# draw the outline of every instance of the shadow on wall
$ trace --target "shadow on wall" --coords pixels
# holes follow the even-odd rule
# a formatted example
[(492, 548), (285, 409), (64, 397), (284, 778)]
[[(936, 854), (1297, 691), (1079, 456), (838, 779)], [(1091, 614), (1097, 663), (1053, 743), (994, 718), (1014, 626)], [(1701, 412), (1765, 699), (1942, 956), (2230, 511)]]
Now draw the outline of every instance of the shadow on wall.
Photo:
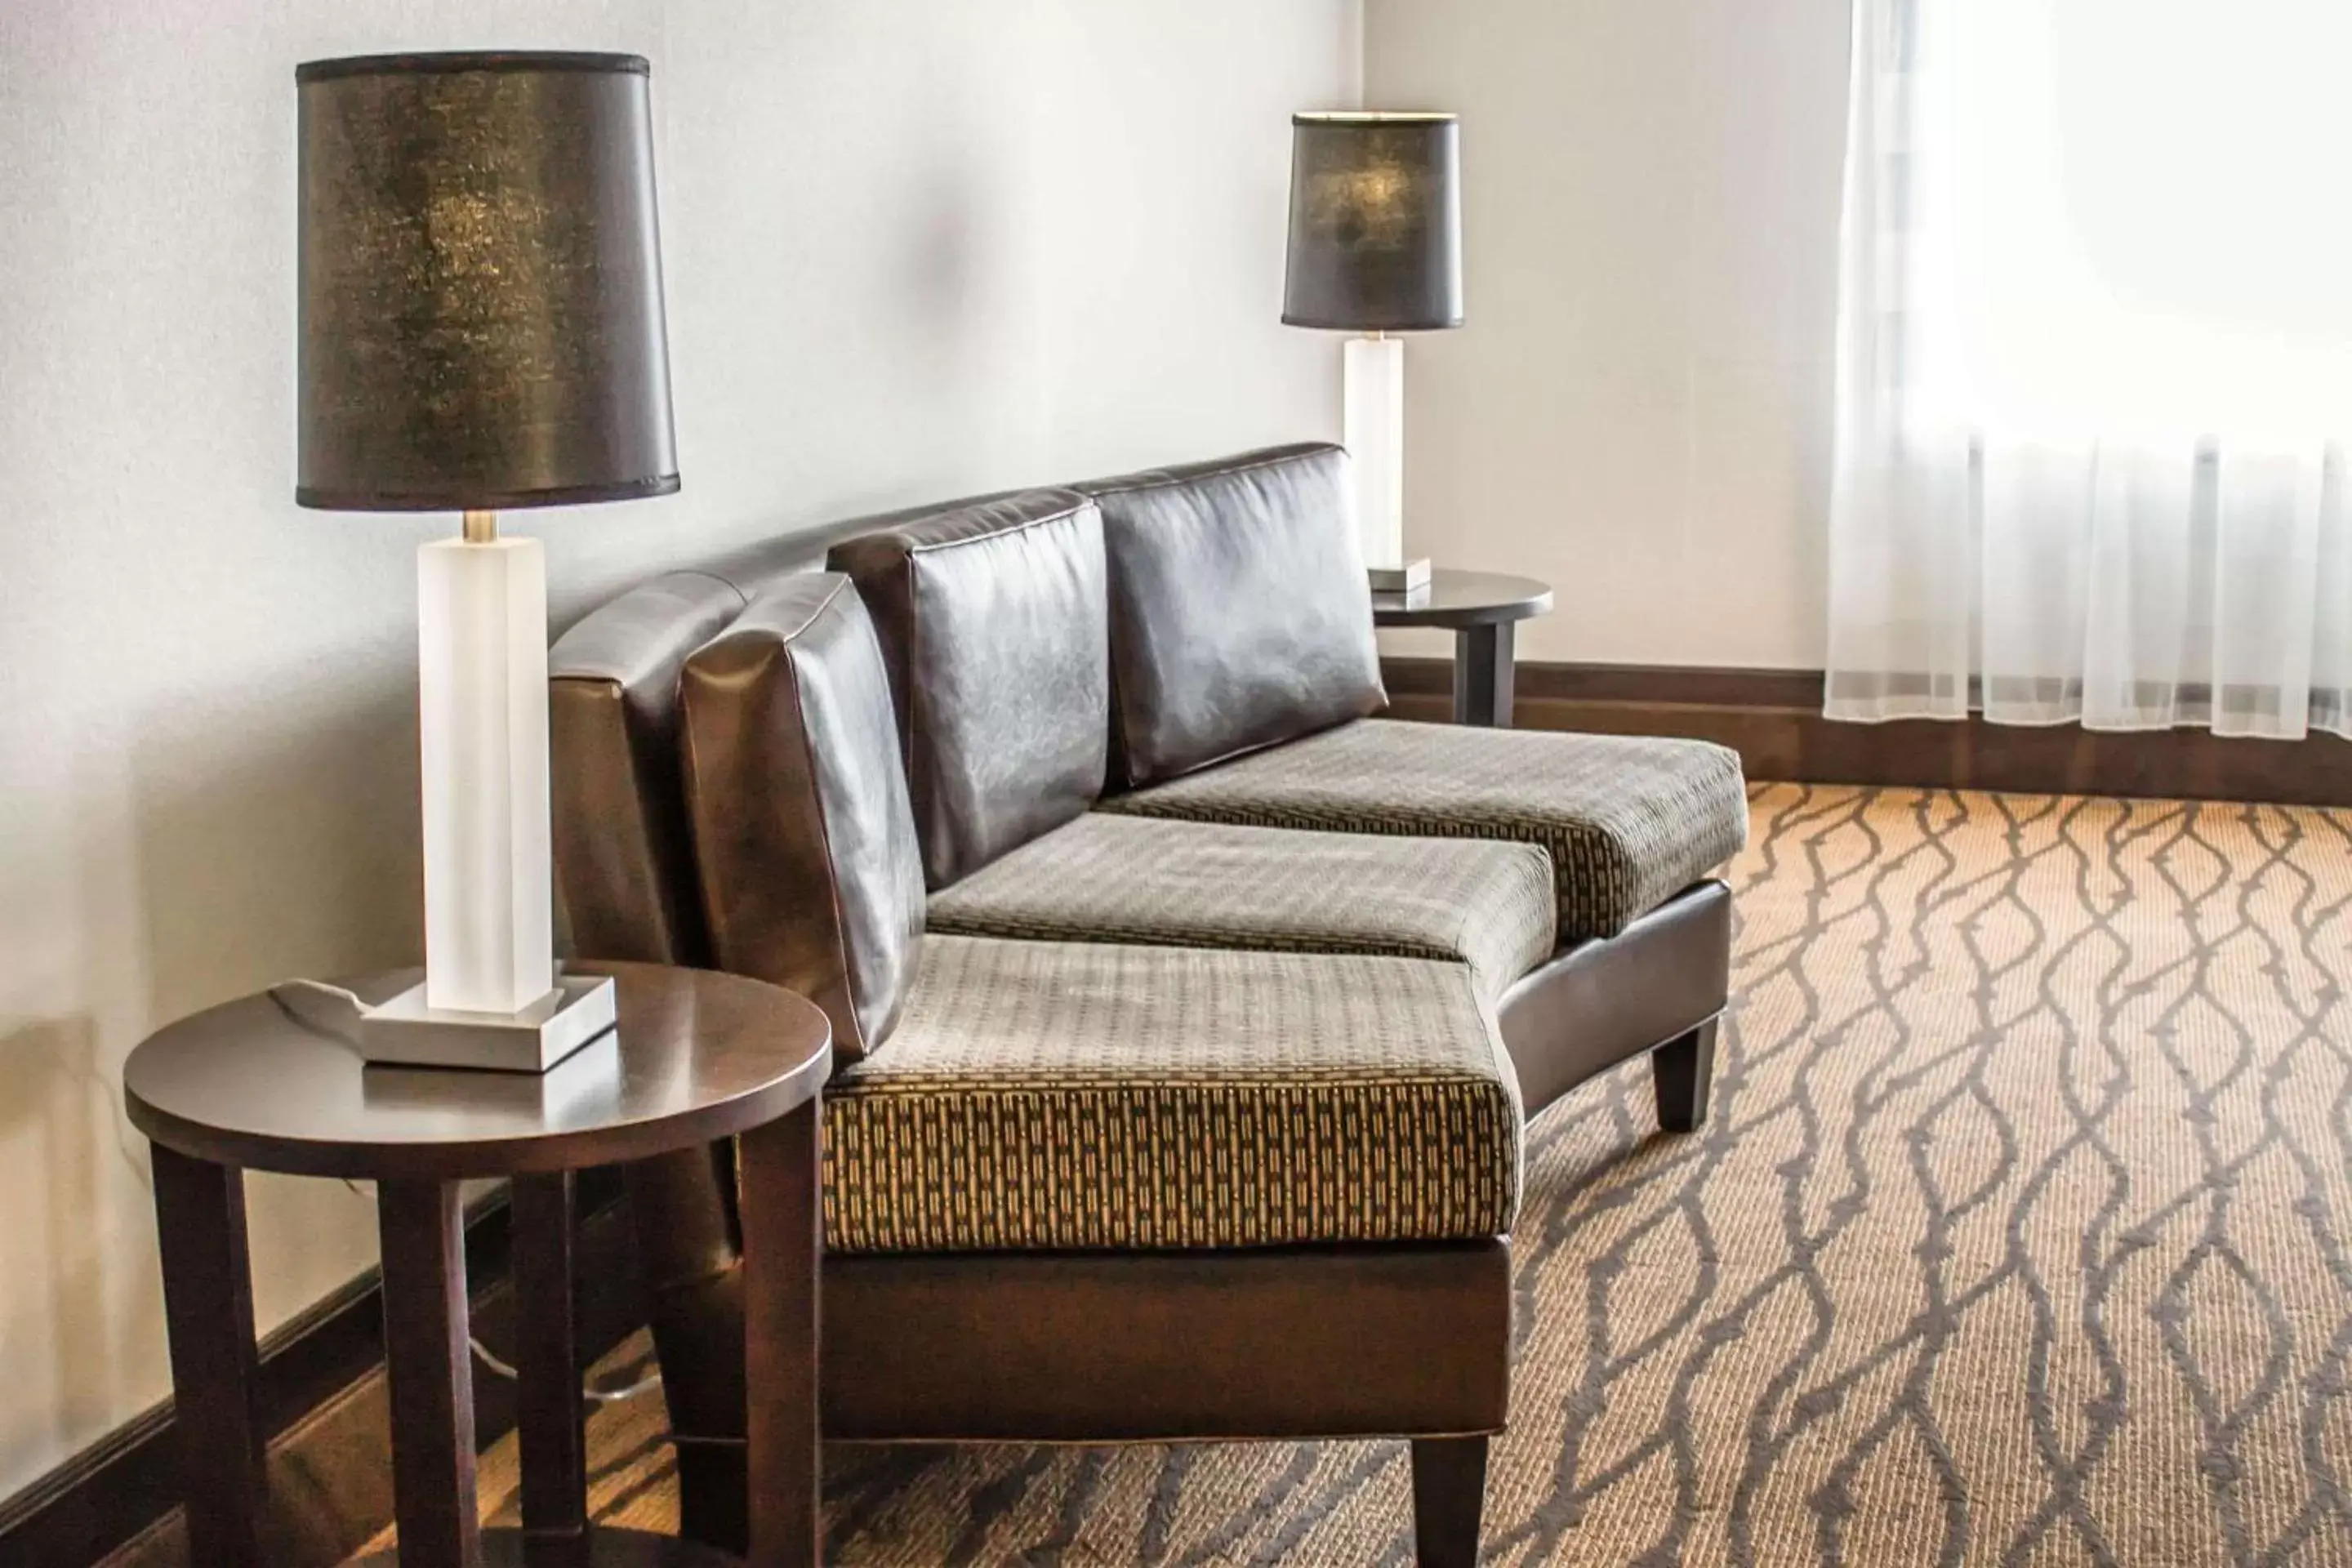
[(0, 1022), (0, 1146), (35, 1150), (44, 1195), (38, 1205), (11, 1203), (11, 1227), (39, 1215), (45, 1229), (37, 1249), (19, 1242), (9, 1248), (19, 1267), (38, 1266), (46, 1279), (47, 1321), (35, 1319), (29, 1310), (40, 1293), (27, 1292), (18, 1324), (0, 1323), (0, 1339), (26, 1331), (47, 1342), (37, 1361), (12, 1344), (0, 1343), (0, 1363), (23, 1378), (46, 1361), (49, 1384), (47, 1399), (26, 1399), (19, 1408), (47, 1410), (50, 1445), (112, 1423), (126, 1399), (138, 1399), (140, 1391), (124, 1388), (112, 1323), (161, 1319), (160, 1278), (151, 1269), (128, 1281), (112, 1277), (101, 1217), (111, 1164), (143, 1189), (151, 1185), (145, 1146), (121, 1118), (118, 1077), (100, 1063), (98, 1029), (87, 1016), (62, 1018)]
[[(411, 666), (380, 658), (341, 672), (316, 663), (278, 670), (223, 695), (215, 712), (241, 716), (238, 723), (177, 711), (142, 728), (131, 743), (132, 837), (147, 1016), (160, 1024), (292, 977), (344, 977), (417, 962), (423, 946), (415, 695)], [(373, 1204), (339, 1183), (256, 1173), (247, 1184), (256, 1315), (263, 1332), (345, 1284), (376, 1258)], [(130, 1321), (161, 1340), (160, 1319)], [(138, 1267), (157, 1272), (151, 1241)]]
[[(147, 1145), (123, 1115), (121, 1068), (140, 1031), (296, 973), (337, 974), (413, 962), (421, 946), (414, 679), (343, 679), (316, 665), (279, 672), (261, 689), (219, 693), (132, 725), (120, 769), (128, 797), (92, 786), (76, 807), (79, 831), (122, 844), (120, 871), (87, 857), (74, 866), (64, 894), (81, 902), (53, 916), (79, 926), (89, 971), (67, 987), (58, 1016), (0, 1018), (0, 1155), (14, 1176), (0, 1247), (0, 1361), (13, 1387), (0, 1409), (0, 1451), (51, 1465), (168, 1393)], [(266, 1326), (337, 1288), (373, 1259), (371, 1206), (336, 1184), (264, 1177), (250, 1184), (257, 1304)]]
[[(26, 1444), (59, 1452), (121, 1423), (163, 1394), (162, 1283), (153, 1239), (147, 1145), (123, 1117), (120, 1071), (133, 1039), (112, 1037), (124, 1019), (163, 1023), (290, 975), (349, 973), (414, 962), (421, 945), (414, 679), (388, 670), (336, 682), (332, 670), (310, 666), (138, 727), (128, 746), (130, 874), (117, 950), (93, 984), (144, 982), (145, 994), (115, 1010), (112, 1032), (86, 1017), (0, 1026), (0, 1148), (25, 1149), (45, 1193), (25, 1195), (10, 1216), (25, 1226), (5, 1247), (7, 1267), (46, 1274), (47, 1295), (26, 1294), (0, 1363), (47, 1387), (24, 1400)], [(257, 1175), (247, 1182), (257, 1313), (263, 1328), (340, 1288), (373, 1258), (373, 1205), (337, 1183)], [(272, 1455), (271, 1561), (327, 1564), (361, 1543), (387, 1503), (371, 1495), (350, 1499), (327, 1483), (343, 1470), (368, 1479), (369, 1465), (344, 1465), (322, 1479), (283, 1453)], [(129, 1561), (186, 1565), (184, 1537), (171, 1521), (135, 1545)], [(383, 1422), (342, 1417), (339, 1439), (383, 1450)]]

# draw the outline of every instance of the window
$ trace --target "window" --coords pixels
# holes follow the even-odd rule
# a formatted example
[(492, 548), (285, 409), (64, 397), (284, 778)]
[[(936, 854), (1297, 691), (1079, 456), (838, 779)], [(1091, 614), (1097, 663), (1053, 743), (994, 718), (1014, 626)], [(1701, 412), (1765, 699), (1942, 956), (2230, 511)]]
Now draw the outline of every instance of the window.
[(1961, 717), (2128, 729), (2195, 722), (2231, 734), (2297, 738), (2314, 725), (2352, 736), (2352, 514), (2342, 441), (2352, 437), (2352, 230), (2336, 80), (2352, 54), (2352, 5), (2343, 0), (1857, 0), (1845, 211), (1826, 711), (1837, 718)]
[(2352, 59), (2352, 6), (2342, 0), (1972, 0), (1916, 7), (1917, 230), (1912, 303), (1923, 319), (1919, 415), (2012, 437), (2051, 440), (2225, 440), (2235, 446), (2308, 440), (2342, 433), (2352, 363), (2352, 226), (2340, 93), (2345, 62)]

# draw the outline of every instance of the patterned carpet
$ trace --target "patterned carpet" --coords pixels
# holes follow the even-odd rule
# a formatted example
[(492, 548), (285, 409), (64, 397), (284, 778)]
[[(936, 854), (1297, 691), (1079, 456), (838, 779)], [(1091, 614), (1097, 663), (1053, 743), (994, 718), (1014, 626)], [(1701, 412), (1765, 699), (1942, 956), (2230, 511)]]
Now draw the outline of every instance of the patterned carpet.
[[(1656, 1134), (1640, 1066), (1574, 1095), (1535, 1126), (1518, 1246), (1518, 1373), (1513, 1428), (1497, 1446), (1488, 1497), (1489, 1563), (1664, 1564), (2352, 1564), (2352, 814), (2142, 802), (1764, 785), (1753, 794), (1754, 843), (1738, 863), (1738, 956), (1713, 1124), (1691, 1140)], [(1399, 1444), (1168, 1450), (839, 1450), (827, 1475), (830, 1560), (845, 1564), (1407, 1564), (1408, 1470)], [(597, 1502), (609, 1518), (660, 1528), (671, 1516), (657, 1406), (647, 1401), (599, 1417)], [(484, 1479), (493, 1502), (512, 1487), (510, 1445)]]

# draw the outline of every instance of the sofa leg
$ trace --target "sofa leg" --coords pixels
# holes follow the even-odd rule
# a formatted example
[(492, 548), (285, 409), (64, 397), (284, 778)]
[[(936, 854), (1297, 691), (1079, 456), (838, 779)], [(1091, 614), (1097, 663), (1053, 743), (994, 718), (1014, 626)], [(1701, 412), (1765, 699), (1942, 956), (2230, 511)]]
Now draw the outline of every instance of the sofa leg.
[(1419, 1568), (1473, 1568), (1477, 1562), (1489, 1438), (1481, 1436), (1415, 1439), (1411, 1444), (1416, 1554)]
[(1686, 1133), (1694, 1131), (1707, 1119), (1714, 1072), (1718, 1023), (1713, 1019), (1651, 1052), (1657, 1116), (1662, 1129), (1672, 1133)]
[(749, 1541), (746, 1450), (741, 1441), (683, 1439), (676, 1443), (675, 1453), (679, 1500), (679, 1536), (723, 1552), (740, 1555), (747, 1550)]

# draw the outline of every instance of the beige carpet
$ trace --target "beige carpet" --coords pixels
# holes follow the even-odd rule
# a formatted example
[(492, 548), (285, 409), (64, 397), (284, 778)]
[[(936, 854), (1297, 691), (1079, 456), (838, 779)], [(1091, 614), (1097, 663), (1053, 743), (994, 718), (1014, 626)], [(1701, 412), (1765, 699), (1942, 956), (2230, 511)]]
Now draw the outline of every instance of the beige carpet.
[[(1536, 1124), (1517, 1234), (1520, 1344), (1513, 1429), (1497, 1446), (1487, 1500), (1489, 1563), (1593, 1564), (2352, 1564), (2352, 813), (1767, 785), (1754, 792), (1755, 840), (1738, 864), (1736, 990), (1711, 1126), (1689, 1140), (1656, 1134), (1640, 1066), (1586, 1089)], [(838, 1450), (827, 1468), (830, 1559), (843, 1564), (1405, 1564), (1409, 1489), (1400, 1444), (1169, 1450)], [(661, 1528), (672, 1518), (658, 1410), (650, 1401), (599, 1418), (596, 1503), (609, 1517)], [(513, 1477), (510, 1444), (485, 1476), (485, 1498), (505, 1506)]]

